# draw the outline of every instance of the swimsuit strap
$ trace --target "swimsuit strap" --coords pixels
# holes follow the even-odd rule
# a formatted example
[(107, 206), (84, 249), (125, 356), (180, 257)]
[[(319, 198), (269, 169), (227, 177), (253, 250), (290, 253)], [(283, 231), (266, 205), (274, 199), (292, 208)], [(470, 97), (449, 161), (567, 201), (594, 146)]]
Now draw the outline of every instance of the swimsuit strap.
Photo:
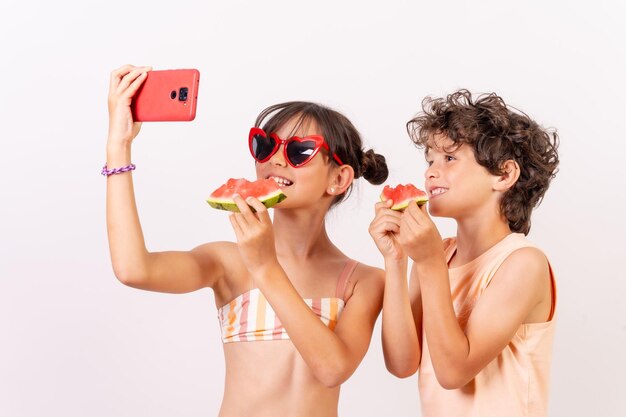
[(349, 259), (346, 263), (344, 268), (338, 280), (336, 290), (336, 297), (343, 300), (345, 303), (349, 300), (344, 298), (345, 292), (349, 282), (349, 277), (350, 278), (354, 270), (358, 264), (358, 261)]

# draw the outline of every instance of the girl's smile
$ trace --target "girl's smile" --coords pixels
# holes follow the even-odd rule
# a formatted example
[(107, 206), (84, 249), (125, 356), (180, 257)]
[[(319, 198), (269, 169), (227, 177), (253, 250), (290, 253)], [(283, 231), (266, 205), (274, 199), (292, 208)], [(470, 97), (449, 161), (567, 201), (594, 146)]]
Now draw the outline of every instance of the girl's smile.
[(293, 183), (294, 182), (290, 180), (281, 176), (271, 174), (266, 177), (266, 179), (270, 178), (274, 180), (278, 185), (281, 188), (290, 187)]

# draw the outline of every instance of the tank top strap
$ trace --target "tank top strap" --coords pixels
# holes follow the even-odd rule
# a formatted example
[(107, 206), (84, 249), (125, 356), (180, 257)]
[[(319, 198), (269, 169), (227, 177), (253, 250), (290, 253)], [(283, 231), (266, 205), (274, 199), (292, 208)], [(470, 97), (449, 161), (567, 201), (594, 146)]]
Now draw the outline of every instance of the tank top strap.
[(495, 245), (481, 256), (485, 259), (485, 264), (489, 262), (491, 270), (483, 284), (483, 289), (487, 287), (491, 282), (492, 279), (497, 271), (509, 256), (514, 252), (519, 249), (530, 247), (538, 249), (536, 246), (526, 239), (524, 235), (520, 233), (512, 233)]
[(349, 297), (348, 298), (344, 298), (346, 290), (352, 274), (359, 262), (350, 258), (346, 263), (341, 273), (337, 283), (336, 292), (336, 297), (341, 299), (345, 302), (347, 302)]
[(555, 278), (554, 273), (552, 266), (548, 260), (549, 271), (550, 275), (551, 283), (551, 295), (552, 293), (551, 302), (551, 308), (548, 321), (552, 321), (554, 319), (556, 312), (557, 294), (557, 290)]

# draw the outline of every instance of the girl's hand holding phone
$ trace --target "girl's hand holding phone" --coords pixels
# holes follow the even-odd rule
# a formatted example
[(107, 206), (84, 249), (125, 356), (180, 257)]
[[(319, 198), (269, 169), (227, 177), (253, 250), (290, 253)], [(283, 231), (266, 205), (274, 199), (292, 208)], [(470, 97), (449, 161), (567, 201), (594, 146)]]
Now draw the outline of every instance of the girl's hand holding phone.
[(139, 132), (142, 124), (134, 121), (132, 116), (131, 107), (131, 103), (134, 95), (146, 79), (147, 73), (152, 68), (147, 66), (137, 67), (130, 65), (125, 65), (115, 70), (111, 73), (108, 99), (109, 121), (109, 133), (107, 146), (125, 146), (129, 145)]

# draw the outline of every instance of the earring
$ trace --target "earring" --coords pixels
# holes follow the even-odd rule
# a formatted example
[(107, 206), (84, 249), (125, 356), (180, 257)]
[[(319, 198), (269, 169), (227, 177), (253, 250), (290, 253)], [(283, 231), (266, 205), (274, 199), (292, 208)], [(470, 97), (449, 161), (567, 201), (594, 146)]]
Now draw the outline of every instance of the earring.
[(335, 192), (335, 188), (333, 187), (331, 187), (330, 190), (331, 193), (334, 193)]

